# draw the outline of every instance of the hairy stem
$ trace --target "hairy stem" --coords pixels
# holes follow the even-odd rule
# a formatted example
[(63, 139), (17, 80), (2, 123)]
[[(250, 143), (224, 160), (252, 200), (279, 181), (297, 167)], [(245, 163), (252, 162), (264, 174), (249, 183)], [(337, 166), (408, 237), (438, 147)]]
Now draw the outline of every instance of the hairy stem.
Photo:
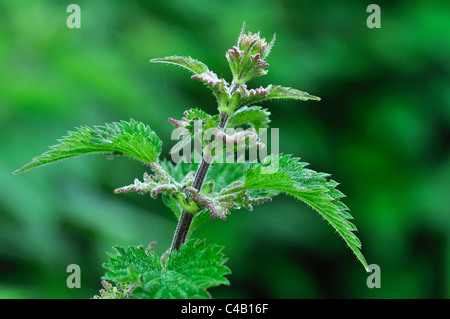
[[(183, 210), (178, 223), (172, 243), (170, 251), (178, 250), (181, 245), (185, 242), (192, 221), (194, 216), (195, 215), (185, 210)], [(210, 167), (212, 158), (208, 157), (208, 158), (203, 157), (200, 165), (196, 173), (194, 181), (192, 185), (199, 193), (202, 187), (208, 171)], [(220, 128), (223, 129), (227, 122), (229, 116), (223, 112), (221, 115)], [(187, 201), (189, 202), (191, 196), (188, 196)]]
[(185, 210), (183, 210), (178, 223), (172, 243), (170, 251), (171, 252), (175, 251), (173, 250), (178, 250), (181, 245), (185, 242), (189, 229), (191, 223), (193, 219), (194, 215)]

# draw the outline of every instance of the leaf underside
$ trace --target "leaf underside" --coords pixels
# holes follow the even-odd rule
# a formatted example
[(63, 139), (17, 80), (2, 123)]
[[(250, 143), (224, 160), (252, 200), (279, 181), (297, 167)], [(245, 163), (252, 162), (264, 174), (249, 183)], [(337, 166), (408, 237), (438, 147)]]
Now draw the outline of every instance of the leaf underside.
[(99, 153), (108, 153), (114, 155), (124, 155), (138, 160), (144, 163), (157, 162), (161, 149), (162, 143), (155, 133), (151, 130), (149, 126), (131, 119), (129, 122), (125, 121), (109, 123), (104, 126), (96, 126), (92, 127), (84, 126), (68, 133), (68, 135), (59, 140), (60, 144), (55, 145), (47, 152), (33, 159), (30, 163), (15, 171), (14, 174), (20, 173), (33, 168), (76, 156)]
[(224, 248), (216, 245), (206, 245), (205, 240), (190, 240), (181, 246), (179, 250), (172, 253), (164, 265), (155, 253), (141, 247), (133, 246), (125, 247), (115, 247), (117, 255), (109, 254), (111, 260), (103, 265), (108, 271), (102, 279), (117, 282), (130, 282), (137, 285), (133, 292), (133, 297), (149, 299), (164, 299), (185, 298), (194, 299), (211, 297), (207, 289), (222, 284), (229, 285), (229, 281), (224, 276), (230, 274), (230, 269), (224, 265), (226, 259), (221, 251)]

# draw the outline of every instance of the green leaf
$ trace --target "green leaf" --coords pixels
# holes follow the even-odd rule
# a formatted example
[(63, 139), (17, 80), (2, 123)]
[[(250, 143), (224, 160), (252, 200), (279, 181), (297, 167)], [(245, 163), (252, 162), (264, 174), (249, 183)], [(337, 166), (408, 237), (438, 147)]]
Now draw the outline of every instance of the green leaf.
[(213, 72), (209, 70), (207, 66), (203, 63), (199, 61), (188, 56), (171, 56), (169, 57), (161, 58), (157, 58), (150, 60), (150, 62), (165, 63), (177, 65), (182, 67), (194, 73), (194, 75), (190, 78), (197, 79), (201, 81), (212, 90), (218, 101), (227, 97), (227, 89), (230, 85), (222, 78), (219, 79), (217, 75)]
[(318, 101), (322, 100), (318, 97), (309, 94), (309, 93), (288, 87), (283, 87), (278, 85), (276, 86), (269, 86), (268, 90), (269, 92), (267, 99), (294, 99), (306, 101), (307, 100), (314, 100)]
[(171, 210), (175, 215), (176, 218), (179, 219), (181, 215), (182, 211), (182, 210), (178, 202), (173, 196), (164, 194), (162, 197), (162, 200), (165, 206), (171, 209)]
[(227, 127), (236, 127), (244, 125), (249, 125), (253, 127), (257, 132), (261, 128), (267, 128), (270, 121), (269, 117), (271, 113), (266, 109), (261, 108), (263, 107), (257, 106), (252, 106), (250, 107), (246, 106), (241, 108), (230, 116), (227, 123)]
[(124, 121), (110, 123), (103, 126), (98, 126), (90, 127), (86, 126), (79, 128), (75, 131), (69, 132), (68, 135), (59, 140), (60, 144), (51, 147), (51, 150), (33, 159), (30, 163), (15, 171), (13, 175), (33, 168), (51, 163), (68, 158), (82, 155), (100, 153), (109, 153), (113, 155), (124, 155), (141, 161), (144, 163), (157, 162), (161, 149), (162, 143), (155, 133), (148, 126), (132, 119), (128, 122)]
[(211, 220), (211, 217), (210, 212), (208, 209), (204, 209), (197, 213), (196, 213), (193, 219), (189, 230), (189, 234), (190, 234), (201, 225)]
[(348, 212), (348, 208), (340, 199), (346, 196), (336, 189), (337, 182), (328, 179), (329, 175), (324, 173), (320, 173), (305, 168), (308, 164), (288, 155), (272, 155), (267, 157), (263, 163), (252, 163), (246, 172), (244, 173), (245, 177), (243, 184), (223, 194), (230, 193), (246, 190), (270, 190), (282, 192), (291, 195), (307, 204), (319, 213), (324, 219), (328, 221), (345, 241), (367, 270), (368, 266), (366, 261), (360, 251), (361, 245), (359, 240), (352, 231), (356, 231), (356, 227), (348, 220), (353, 218)]
[(302, 100), (304, 101), (309, 100), (313, 100), (320, 101), (321, 99), (306, 92), (291, 88), (287, 87), (269, 85), (266, 89), (261, 89), (256, 90), (256, 94), (245, 94), (241, 98), (239, 106), (248, 105), (254, 104), (259, 102), (274, 99), (289, 99)]
[[(183, 182), (188, 174), (191, 174), (196, 171), (199, 165), (198, 163), (189, 164), (182, 162), (175, 164), (169, 161), (165, 160), (161, 162), (161, 166), (177, 181), (181, 183)], [(209, 212), (206, 208), (200, 212), (196, 213), (192, 221), (189, 231), (191, 233), (198, 227), (206, 222), (211, 220)], [(164, 204), (169, 208), (170, 208), (177, 218), (181, 217), (182, 210), (176, 198), (170, 195), (163, 195), (162, 198)], [(210, 169), (208, 174), (212, 173)], [(243, 176), (241, 169), (241, 177)], [(235, 165), (229, 164), (233, 166)]]
[(203, 130), (216, 127), (219, 126), (220, 122), (220, 115), (218, 114), (212, 116), (208, 114), (202, 110), (197, 108), (193, 108), (185, 112), (186, 118), (188, 119), (189, 123), (186, 127), (192, 134), (194, 130), (194, 122), (197, 121), (201, 121)]
[[(130, 246), (126, 247), (116, 246), (114, 248), (118, 254), (107, 253), (110, 258), (109, 263), (104, 263), (103, 266), (105, 269), (109, 270), (102, 279), (121, 283), (122, 282), (126, 282), (139, 283), (134, 280), (137, 272), (141, 274), (152, 272), (160, 272), (163, 268), (159, 257), (154, 253), (140, 246)], [(130, 266), (133, 270), (133, 275), (130, 271)]]
[(229, 281), (224, 276), (230, 274), (230, 269), (223, 264), (227, 261), (222, 252), (223, 247), (215, 245), (206, 245), (205, 240), (190, 240), (181, 246), (179, 250), (172, 253), (163, 266), (160, 257), (153, 252), (141, 247), (131, 246), (124, 248), (119, 246), (115, 247), (118, 255), (110, 254), (110, 262), (103, 265), (108, 271), (102, 279), (117, 282), (130, 282), (138, 285), (133, 291), (133, 297), (151, 299), (192, 298), (211, 298), (207, 289), (222, 284), (229, 285)]
[(165, 63), (177, 65), (187, 69), (188, 70), (196, 74), (200, 74), (209, 70), (207, 66), (203, 63), (199, 61), (188, 56), (172, 56), (168, 57), (151, 59), (150, 62), (159, 63)]
[(162, 168), (170, 174), (174, 180), (181, 183), (184, 179), (189, 173), (194, 172), (198, 169), (199, 164), (197, 163), (192, 162), (192, 164), (187, 163), (183, 161), (176, 164), (175, 164), (170, 161), (166, 160), (162, 160), (160, 164)]
[(221, 163), (213, 162), (211, 165), (205, 180), (210, 182), (210, 180), (214, 181), (214, 191), (218, 192), (232, 183), (238, 181), (243, 180), (244, 176), (243, 173), (248, 168), (248, 163)]

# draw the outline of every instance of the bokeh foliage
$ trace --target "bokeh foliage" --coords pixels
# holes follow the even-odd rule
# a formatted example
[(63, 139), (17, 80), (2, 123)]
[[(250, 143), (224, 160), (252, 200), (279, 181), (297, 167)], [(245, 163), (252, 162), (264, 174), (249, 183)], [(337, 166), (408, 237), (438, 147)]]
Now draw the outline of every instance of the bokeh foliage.
[[(172, 127), (166, 120), (170, 117), (179, 118), (185, 109), (199, 107), (210, 113), (216, 113), (214, 97), (197, 81), (191, 81), (184, 70), (149, 63), (148, 59), (172, 55), (189, 55), (204, 62), (221, 77), (231, 78), (224, 54), (235, 42), (244, 20), (250, 31), (258, 31), (269, 40), (276, 31), (277, 41), (269, 58), (269, 74), (248, 83), (256, 87), (272, 83), (295, 87), (321, 97), (321, 102), (272, 101), (262, 105), (272, 111), (271, 126), (280, 128), (280, 152), (292, 153), (311, 164), (312, 169), (331, 173), (338, 180), (359, 231), (363, 252), (368, 262), (380, 265), (382, 289), (367, 289), (367, 275), (351, 252), (315, 213), (288, 197), (281, 197), (251, 212), (237, 211), (225, 221), (215, 220), (195, 231), (195, 236), (226, 247), (231, 285), (210, 290), (213, 297), (257, 298), (450, 298), (450, 233), (449, 198), (450, 162), (448, 151), (450, 108), (450, 34), (448, 30), (450, 6), (448, 1), (412, 1), (378, 2), (382, 11), (382, 29), (367, 29), (366, 24), (368, 2), (268, 1), (117, 1), (77, 1), (81, 8), (82, 29), (68, 29), (66, 8), (72, 2), (51, 0), (25, 1), (2, 0), (0, 6), (0, 298), (91, 298), (100, 288), (101, 266), (112, 246), (157, 242), (156, 251), (161, 255), (169, 246), (177, 221), (161, 202), (134, 194), (113, 195), (111, 191), (141, 177), (146, 169), (139, 163), (118, 157), (111, 161), (102, 156), (72, 159), (15, 176), (10, 173), (43, 152), (69, 130), (82, 125), (93, 125), (133, 118), (151, 126), (164, 142), (162, 157), (168, 157)], [(80, 265), (82, 272), (82, 289), (68, 289), (66, 267), (73, 263)]]

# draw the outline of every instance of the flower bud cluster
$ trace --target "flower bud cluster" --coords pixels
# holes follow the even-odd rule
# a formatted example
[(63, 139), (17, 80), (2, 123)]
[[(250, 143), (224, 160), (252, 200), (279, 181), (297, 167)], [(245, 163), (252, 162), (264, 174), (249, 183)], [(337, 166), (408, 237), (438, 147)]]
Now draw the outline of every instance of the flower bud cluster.
[(251, 33), (245, 34), (245, 24), (244, 24), (236, 46), (226, 52), (226, 57), (229, 63), (233, 76), (233, 81), (240, 85), (258, 76), (267, 74), (267, 70), (264, 69), (270, 65), (264, 60), (269, 53), (275, 41), (275, 34), (270, 43), (266, 42), (265, 38), (261, 38), (259, 32), (254, 34)]

